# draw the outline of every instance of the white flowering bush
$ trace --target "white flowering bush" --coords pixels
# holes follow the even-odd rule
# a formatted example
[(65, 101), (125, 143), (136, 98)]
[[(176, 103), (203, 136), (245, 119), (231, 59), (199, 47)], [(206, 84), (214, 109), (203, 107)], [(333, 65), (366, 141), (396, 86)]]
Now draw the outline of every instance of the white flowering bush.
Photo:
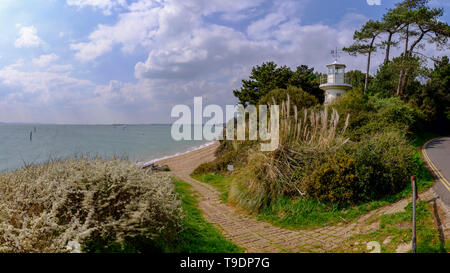
[(41, 165), (30, 166), (11, 172), (0, 174), (0, 252), (79, 252), (78, 246), (84, 242), (98, 238), (108, 238), (120, 243), (127, 238), (146, 238), (151, 240), (175, 235), (180, 231), (182, 224), (182, 210), (172, 182), (169, 177), (145, 171), (129, 162), (121, 160), (107, 160), (83, 158), (49, 162)]

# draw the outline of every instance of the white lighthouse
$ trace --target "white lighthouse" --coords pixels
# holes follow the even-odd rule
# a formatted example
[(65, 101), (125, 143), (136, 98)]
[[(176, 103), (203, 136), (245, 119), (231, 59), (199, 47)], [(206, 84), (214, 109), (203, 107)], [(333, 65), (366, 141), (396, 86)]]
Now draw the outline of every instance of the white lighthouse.
[(327, 65), (327, 75), (322, 76), (320, 83), (320, 88), (325, 91), (325, 104), (329, 104), (338, 97), (344, 94), (348, 90), (352, 88), (351, 79), (346, 75), (345, 70), (346, 66), (345, 64), (341, 64), (337, 62), (337, 49), (335, 54), (333, 50), (331, 53), (336, 55), (336, 61), (331, 64)]

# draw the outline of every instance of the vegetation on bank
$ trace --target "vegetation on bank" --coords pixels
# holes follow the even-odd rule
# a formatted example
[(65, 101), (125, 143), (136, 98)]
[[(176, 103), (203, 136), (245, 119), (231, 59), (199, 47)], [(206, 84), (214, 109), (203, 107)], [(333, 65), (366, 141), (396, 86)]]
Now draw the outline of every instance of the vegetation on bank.
[(179, 181), (174, 182), (168, 176), (144, 170), (125, 160), (113, 160), (89, 159), (85, 157), (68, 159), (61, 161), (53, 161), (38, 165), (32, 165), (10, 172), (0, 173), (0, 252), (28, 253), (33, 252), (131, 252), (135, 253), (162, 252), (236, 252), (240, 249), (229, 242), (210, 224), (203, 219), (188, 185)]
[[(332, 252), (368, 252), (367, 246), (367, 242), (375, 241), (380, 244), (382, 253), (411, 252), (412, 230), (410, 226), (412, 219), (412, 202), (406, 206), (405, 211), (384, 215), (376, 215), (371, 219), (371, 223), (377, 226), (374, 230), (366, 234), (358, 234), (353, 236)], [(442, 231), (435, 225), (439, 220), (436, 204), (420, 201), (416, 206), (417, 253), (447, 253), (450, 249), (450, 239), (443, 236)]]
[[(318, 226), (323, 226), (342, 222), (347, 223), (370, 211), (395, 202), (401, 199), (406, 198), (411, 196), (411, 187), (409, 183), (403, 190), (396, 194), (384, 197), (380, 199), (342, 208), (336, 204), (321, 202), (316, 199), (299, 196), (298, 197), (282, 196), (254, 215), (260, 220), (267, 221), (278, 226), (286, 228), (312, 228)], [(193, 178), (213, 186), (221, 193), (222, 201), (227, 202), (232, 202), (227, 198), (230, 187), (235, 176), (231, 173), (202, 174), (192, 175)], [(434, 181), (432, 176), (426, 168), (424, 166), (419, 170), (417, 183), (419, 192), (423, 192), (433, 185)]]
[[(297, 215), (301, 212), (307, 217), (312, 217), (313, 208), (325, 215), (316, 217), (315, 224), (330, 222), (318, 220), (322, 218), (347, 219), (363, 213), (366, 209), (359, 209), (356, 213), (351, 207), (373, 207), (375, 203), (386, 204), (385, 200), (397, 200), (405, 195), (405, 191), (409, 186), (409, 177), (413, 174), (419, 175), (419, 185), (430, 186), (433, 180), (423, 165), (418, 148), (412, 143), (415, 136), (412, 130), (418, 119), (414, 111), (398, 98), (380, 99), (373, 96), (363, 96), (357, 91), (352, 91), (343, 97), (329, 108), (340, 109), (330, 115), (326, 110), (302, 112), (296, 121), (293, 113), (287, 118), (287, 110), (282, 111), (280, 123), (280, 146), (276, 151), (269, 153), (261, 153), (257, 142), (235, 142), (223, 141), (217, 152), (218, 157), (215, 161), (201, 165), (194, 173), (200, 179), (214, 182), (218, 178), (207, 174), (215, 173), (230, 176), (226, 166), (234, 164), (235, 170), (228, 179), (229, 185), (218, 182), (228, 200), (242, 207), (276, 221), (289, 222), (295, 226), (312, 223)], [(348, 115), (346, 120), (338, 121), (339, 113)], [(337, 217), (330, 217), (330, 212), (337, 212)], [(356, 120), (352, 115), (361, 117)]]
[[(271, 152), (259, 152), (259, 141), (221, 141), (216, 160), (202, 165), (194, 172), (194, 176), (214, 185), (223, 192), (222, 197), (227, 201), (246, 209), (259, 217), (284, 226), (297, 227), (320, 225), (354, 218), (369, 210), (410, 195), (409, 177), (415, 173), (419, 178), (419, 188), (424, 189), (432, 185), (433, 179), (423, 165), (417, 145), (425, 135), (446, 133), (450, 128), (450, 65), (448, 57), (434, 58), (434, 68), (428, 68), (422, 54), (416, 54), (421, 47), (413, 46), (406, 51), (407, 56), (388, 58), (373, 77), (358, 71), (351, 71), (354, 89), (338, 99), (332, 105), (322, 106), (323, 98), (316, 96), (320, 74), (314, 73), (312, 68), (299, 66), (295, 72), (284, 66), (279, 67), (271, 62), (254, 67), (248, 80), (243, 80), (241, 88), (233, 92), (242, 104), (280, 104), (282, 110), (280, 116), (280, 144), (278, 150)], [(439, 37), (429, 42), (440, 45), (449, 38), (448, 26), (436, 20), (442, 14), (442, 10), (428, 8), (427, 1), (404, 0), (393, 10), (388, 11), (402, 27), (394, 33), (388, 44), (392, 47), (396, 46), (391, 39), (417, 38), (418, 43), (422, 42), (421, 32), (413, 32), (420, 22), (429, 27), (433, 27), (430, 33)], [(353, 53), (362, 54), (373, 53), (379, 45), (375, 43), (369, 47), (361, 44), (371, 37), (369, 32), (373, 31), (375, 41), (388, 25), (376, 24), (364, 27), (355, 34), (356, 45), (360, 47)], [(400, 17), (404, 12), (416, 16), (410, 18)], [(227, 171), (228, 165), (234, 165), (234, 172)]]

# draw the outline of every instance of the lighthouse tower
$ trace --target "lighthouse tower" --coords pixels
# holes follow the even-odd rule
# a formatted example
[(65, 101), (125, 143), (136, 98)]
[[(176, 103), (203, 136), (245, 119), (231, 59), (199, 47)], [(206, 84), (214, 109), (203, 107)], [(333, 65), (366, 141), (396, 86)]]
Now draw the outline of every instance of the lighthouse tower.
[(350, 77), (347, 76), (345, 72), (346, 65), (338, 63), (337, 59), (338, 55), (337, 49), (336, 51), (332, 51), (332, 54), (335, 55), (335, 61), (331, 64), (327, 65), (327, 74), (321, 77), (320, 85), (319, 88), (325, 91), (325, 104), (329, 104), (338, 97), (344, 94), (348, 90), (352, 88), (351, 81)]

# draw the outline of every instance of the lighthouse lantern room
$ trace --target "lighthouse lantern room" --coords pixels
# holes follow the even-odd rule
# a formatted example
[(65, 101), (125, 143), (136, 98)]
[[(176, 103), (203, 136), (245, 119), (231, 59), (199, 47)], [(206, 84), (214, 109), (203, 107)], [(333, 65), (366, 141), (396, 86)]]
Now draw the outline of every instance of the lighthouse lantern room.
[(346, 74), (345, 70), (346, 66), (345, 64), (341, 64), (337, 62), (337, 50), (332, 52), (332, 54), (335, 55), (336, 59), (332, 64), (327, 65), (327, 75), (322, 75), (320, 83), (320, 88), (325, 91), (325, 104), (329, 104), (338, 97), (344, 94), (348, 90), (352, 88), (351, 81), (350, 77)]

